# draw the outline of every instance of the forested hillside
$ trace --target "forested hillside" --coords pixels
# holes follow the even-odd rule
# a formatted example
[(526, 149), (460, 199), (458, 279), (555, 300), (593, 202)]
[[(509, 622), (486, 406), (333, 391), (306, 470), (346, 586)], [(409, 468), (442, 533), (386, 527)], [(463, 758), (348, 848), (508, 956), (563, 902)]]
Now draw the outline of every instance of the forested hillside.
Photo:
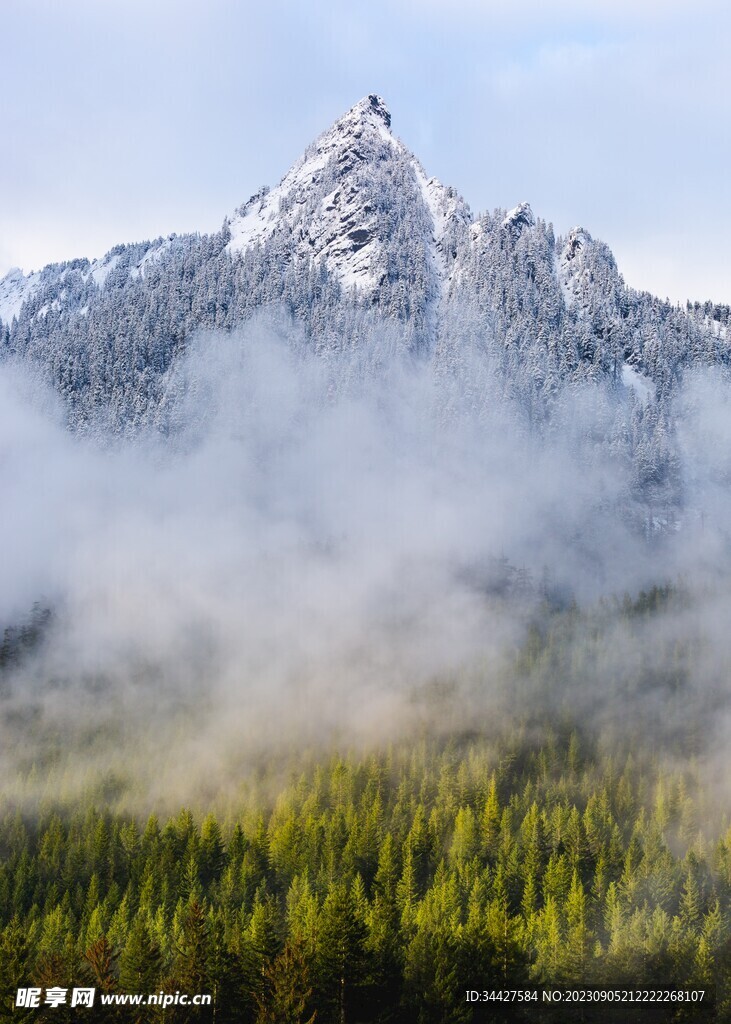
[[(731, 1018), (731, 835), (705, 777), (697, 714), (678, 727), (678, 709), (695, 705), (687, 651), (675, 651), (668, 671), (636, 675), (624, 694), (632, 713), (621, 735), (604, 728), (600, 718), (576, 720), (571, 690), (556, 683), (543, 704), (540, 694), (547, 667), (564, 664), (587, 687), (592, 664), (607, 657), (616, 621), (635, 631), (684, 597), (667, 588), (590, 611), (553, 611), (515, 655), (513, 697), (496, 722), (482, 719), (440, 737), (430, 726), (391, 745), (324, 755), (316, 749), (268, 759), (241, 779), (238, 794), (161, 819), (110, 811), (91, 794), (72, 805), (45, 803), (34, 813), (5, 800), (0, 827), (0, 986), (8, 1019), (26, 1019), (9, 1008), (17, 986), (93, 984), (102, 992), (211, 992), (212, 1010), (167, 1009), (165, 1019), (250, 1022), (361, 1021), (456, 1022), (478, 1020), (723, 1020)], [(705, 989), (707, 1003), (636, 1008), (582, 1007), (583, 1016), (543, 1005), (481, 1007), (465, 1001), (466, 990), (529, 988), (541, 984), (651, 988), (675, 986)], [(642, 721), (635, 713), (641, 697), (663, 693), (668, 722)], [(447, 716), (453, 695), (447, 681), (423, 699)], [(63, 1007), (27, 1019), (73, 1019)], [(134, 1019), (157, 1020), (159, 1011), (151, 1008)]]
[[(654, 766), (599, 757), (573, 734), (527, 749), (517, 735), (501, 747), (466, 739), (439, 749), (430, 744), (366, 757), (335, 758), (296, 777), (274, 802), (252, 797), (237, 819), (209, 814), (200, 822), (185, 810), (171, 820), (137, 822), (86, 806), (71, 814), (47, 811), (34, 821), (6, 811), (0, 833), (4, 861), (0, 877), (2, 920), (0, 975), (8, 1013), (15, 989), (32, 980), (41, 985), (95, 984), (103, 992), (213, 992), (215, 1017), (175, 1011), (167, 1019), (278, 1022), (353, 1021), (573, 1020), (531, 1004), (521, 1017), (515, 1010), (469, 1007), (466, 989), (528, 988), (533, 983), (655, 988), (672, 985), (704, 988), (728, 1010), (731, 837), (706, 839), (699, 829), (692, 781)], [(694, 1006), (664, 1010), (663, 1020), (719, 1019)], [(47, 1020), (66, 1019), (62, 1010), (46, 1011)], [(595, 1009), (585, 1020), (610, 1019)]]

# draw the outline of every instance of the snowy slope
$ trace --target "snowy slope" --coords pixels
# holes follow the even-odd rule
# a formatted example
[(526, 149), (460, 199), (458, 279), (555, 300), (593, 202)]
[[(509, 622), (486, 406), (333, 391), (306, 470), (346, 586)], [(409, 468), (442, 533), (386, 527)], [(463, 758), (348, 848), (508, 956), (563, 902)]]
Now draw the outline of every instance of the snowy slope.
[[(0, 321), (9, 325), (37, 295), (47, 299), (30, 315), (43, 318), (51, 311), (59, 311), (73, 304), (79, 284), (92, 286), (92, 290), (103, 291), (111, 274), (121, 271), (123, 279), (131, 281), (145, 276), (153, 266), (161, 264), (175, 248), (185, 245), (185, 241), (172, 233), (168, 238), (130, 246), (117, 246), (103, 257), (93, 260), (79, 259), (66, 263), (50, 265), (37, 272), (26, 275), (18, 268), (11, 269), (0, 282)], [(77, 289), (68, 287), (75, 280)]]
[(12, 268), (0, 281), (0, 320), (5, 323), (9, 323), (18, 316), (23, 305), (36, 291), (40, 283), (40, 273), (36, 272), (25, 276), (19, 268)]
[(275, 188), (261, 190), (231, 217), (229, 251), (236, 255), (277, 235), (297, 237), (296, 255), (312, 257), (336, 276), (345, 288), (371, 295), (383, 278), (387, 250), (393, 240), (387, 236), (383, 207), (389, 200), (386, 175), (381, 176), (382, 191), (375, 190), (371, 170), (392, 164), (394, 181), (401, 177), (413, 187), (414, 199), (422, 206), (421, 217), (412, 218), (427, 228), (410, 241), (423, 244), (433, 277), (433, 290), (440, 292), (443, 262), (439, 249), (451, 219), (470, 220), (468, 208), (457, 194), (426, 174), (416, 159), (390, 131), (391, 116), (382, 98), (371, 94), (355, 105), (307, 149)]

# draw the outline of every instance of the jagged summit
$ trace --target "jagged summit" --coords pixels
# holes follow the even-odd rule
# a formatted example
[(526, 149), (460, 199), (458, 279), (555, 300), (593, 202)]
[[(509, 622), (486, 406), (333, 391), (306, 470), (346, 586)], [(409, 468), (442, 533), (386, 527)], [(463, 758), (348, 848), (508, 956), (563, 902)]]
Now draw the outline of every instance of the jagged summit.
[(340, 227), (356, 234), (350, 239), (357, 250), (364, 247), (370, 234), (367, 222), (369, 209), (358, 210), (354, 201), (357, 182), (346, 185), (345, 191), (332, 186), (342, 183), (366, 161), (374, 147), (387, 145), (396, 154), (404, 149), (390, 133), (391, 115), (380, 96), (369, 95), (358, 102), (312, 143), (274, 189), (263, 188), (235, 212), (230, 221), (229, 251), (234, 254), (263, 243), (276, 232), (291, 231), (297, 225), (306, 235), (311, 255), (318, 255), (329, 261), (331, 270), (342, 270), (345, 277), (352, 276), (353, 267), (342, 268), (332, 251), (333, 229)]
[(534, 227), (536, 222), (535, 216), (529, 203), (525, 202), (521, 202), (514, 208), (508, 212), (503, 221), (503, 226), (519, 232), (525, 227)]
[(572, 228), (567, 237), (562, 256), (564, 262), (570, 262), (575, 259), (579, 255), (580, 251), (592, 242), (592, 237), (582, 226), (577, 226)]
[(385, 144), (401, 150), (403, 146), (391, 133), (391, 114), (382, 98), (373, 94), (362, 99), (334, 122), (328, 129), (321, 133), (307, 149), (302, 159), (311, 159), (316, 154), (320, 156), (331, 154), (341, 148), (355, 145), (362, 140), (378, 140)]
[(355, 104), (341, 120), (350, 119), (357, 119), (376, 118), (383, 122), (388, 129), (391, 125), (391, 114), (383, 98), (375, 94), (370, 94)]
[(406, 191), (409, 197), (411, 230), (403, 233), (402, 250), (410, 250), (413, 260), (422, 264), (417, 274), (432, 280), (431, 291), (435, 296), (441, 286), (436, 284), (443, 268), (440, 244), (451, 219), (470, 220), (466, 203), (434, 178), (428, 178), (418, 161), (391, 132), (391, 115), (383, 99), (373, 93), (360, 100), (326, 130), (307, 149), (274, 189), (263, 189), (236, 211), (230, 222), (229, 252), (236, 256), (256, 246), (294, 240), (293, 258), (315, 258), (347, 288), (370, 295), (385, 281), (400, 220)]

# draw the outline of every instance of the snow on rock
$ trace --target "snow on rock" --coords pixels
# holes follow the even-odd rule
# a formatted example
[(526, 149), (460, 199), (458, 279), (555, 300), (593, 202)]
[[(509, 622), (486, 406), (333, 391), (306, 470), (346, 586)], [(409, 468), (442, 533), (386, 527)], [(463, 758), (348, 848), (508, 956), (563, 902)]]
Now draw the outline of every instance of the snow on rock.
[(32, 273), (26, 276), (19, 268), (14, 267), (0, 280), (0, 320), (6, 323), (10, 323), (14, 317), (18, 316), (23, 305), (35, 292), (40, 284), (41, 276), (39, 272)]
[(98, 288), (102, 289), (108, 276), (115, 267), (119, 261), (119, 254), (107, 254), (103, 258), (93, 260), (90, 265), (89, 274), (93, 279)]
[(582, 273), (584, 273), (583, 258), (588, 246), (592, 243), (592, 236), (581, 227), (576, 226), (570, 231), (563, 247), (557, 258), (557, 274), (564, 299), (567, 309), (573, 305), (580, 289)]
[(529, 203), (525, 202), (521, 202), (514, 208), (508, 212), (503, 221), (503, 227), (509, 228), (519, 233), (524, 227), (535, 227), (535, 217)]
[(433, 232), (429, 247), (433, 265), (443, 288), (447, 285), (447, 266), (445, 249), (445, 237), (450, 226), (455, 223), (469, 226), (473, 220), (468, 206), (455, 189), (445, 186), (435, 177), (428, 178), (418, 160), (411, 158), (411, 166), (423, 200), (432, 222)]
[(575, 227), (569, 232), (561, 255), (562, 263), (565, 265), (571, 264), (592, 241), (592, 237), (586, 230), (581, 227)]
[(367, 168), (384, 161), (398, 163), (412, 175), (428, 215), (424, 222), (431, 221), (431, 232), (424, 242), (435, 278), (442, 277), (443, 261), (439, 248), (450, 217), (470, 221), (469, 209), (455, 191), (426, 176), (422, 167), (390, 130), (391, 116), (383, 100), (374, 94), (362, 99), (313, 143), (274, 189), (262, 189), (234, 214), (229, 223), (230, 237), (228, 248), (232, 254), (241, 253), (255, 245), (264, 243), (276, 233), (297, 239), (296, 253), (323, 262), (339, 279), (344, 288), (370, 294), (383, 278), (384, 253), (390, 241), (384, 234), (376, 206), (388, 197), (375, 195)]
[(467, 224), (471, 223), (471, 215), (465, 202), (453, 188), (445, 186), (437, 179), (433, 177), (428, 179), (421, 165), (416, 159), (411, 159), (412, 167), (424, 201), (432, 220), (434, 231), (434, 239), (437, 244), (441, 244), (448, 225), (455, 219)]
[(379, 283), (373, 264), (379, 244), (375, 213), (363, 199), (357, 181), (357, 174), (375, 145), (385, 145), (395, 154), (405, 153), (404, 147), (390, 132), (391, 116), (383, 100), (372, 94), (359, 102), (311, 145), (275, 188), (260, 190), (234, 214), (229, 223), (230, 237), (228, 248), (231, 253), (242, 253), (252, 246), (263, 243), (278, 230), (289, 233), (299, 233), (301, 252), (325, 262), (347, 289), (353, 286), (367, 292)]
[(130, 269), (129, 273), (129, 277), (133, 279), (144, 276), (151, 266), (162, 261), (171, 250), (177, 237), (174, 233), (165, 239), (152, 243), (144, 255), (135, 266)]

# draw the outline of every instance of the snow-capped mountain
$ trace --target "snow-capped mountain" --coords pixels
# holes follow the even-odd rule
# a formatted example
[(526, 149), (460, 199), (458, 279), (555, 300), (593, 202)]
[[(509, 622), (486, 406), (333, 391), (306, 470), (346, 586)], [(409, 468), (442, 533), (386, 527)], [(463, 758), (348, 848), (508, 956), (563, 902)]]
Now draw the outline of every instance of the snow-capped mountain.
[[(382, 98), (372, 95), (359, 102), (309, 147), (274, 190), (263, 190), (240, 208), (231, 219), (228, 251), (236, 255), (277, 235), (299, 239), (298, 255), (310, 257), (327, 268), (346, 289), (354, 288), (363, 295), (372, 295), (388, 275), (388, 251), (394, 237), (388, 231), (401, 219), (419, 227), (417, 234), (409, 233), (400, 240), (401, 246), (422, 247), (410, 256), (434, 282), (443, 276), (442, 252), (449, 227), (471, 222), (469, 209), (459, 195), (433, 178), (428, 178), (418, 161), (390, 131), (391, 116)], [(386, 201), (395, 182), (409, 217), (399, 219)]]
[(297, 260), (312, 260), (330, 274), (346, 292), (379, 302), (391, 282), (417, 284), (424, 300), (424, 314), (438, 303), (448, 277), (444, 253), (451, 232), (462, 230), (473, 219), (464, 200), (453, 190), (428, 177), (417, 159), (391, 131), (391, 116), (382, 98), (372, 95), (359, 102), (308, 148), (275, 189), (263, 189), (237, 210), (229, 222), (230, 238), (227, 249), (234, 257), (268, 242), (283, 244)]
[(261, 306), (283, 306), (318, 351), (354, 345), (374, 316), (397, 324), (404, 347), (439, 360), (445, 370), (462, 364), (467, 349), (484, 351), (507, 392), (521, 399), (534, 423), (546, 422), (561, 387), (604, 381), (625, 397), (632, 409), (617, 416), (618, 445), (633, 451), (652, 449), (653, 456), (637, 477), (644, 484), (668, 478), (671, 454), (657, 455), (671, 433), (670, 403), (685, 367), (699, 363), (729, 363), (728, 307), (705, 305), (681, 309), (625, 286), (609, 248), (580, 227), (562, 238), (525, 203), (475, 217), (458, 193), (430, 176), (392, 129), (391, 116), (382, 98), (371, 94), (356, 104), (308, 147), (275, 188), (264, 188), (225, 219), (221, 231), (211, 236), (187, 235), (116, 247), (100, 260), (76, 259), (26, 276), (14, 269), (0, 283), (0, 354), (33, 361), (66, 399), (71, 427), (86, 430), (101, 414), (114, 429), (127, 431), (154, 417), (164, 396), (168, 372), (192, 332), (200, 328), (230, 329), (242, 324)]

